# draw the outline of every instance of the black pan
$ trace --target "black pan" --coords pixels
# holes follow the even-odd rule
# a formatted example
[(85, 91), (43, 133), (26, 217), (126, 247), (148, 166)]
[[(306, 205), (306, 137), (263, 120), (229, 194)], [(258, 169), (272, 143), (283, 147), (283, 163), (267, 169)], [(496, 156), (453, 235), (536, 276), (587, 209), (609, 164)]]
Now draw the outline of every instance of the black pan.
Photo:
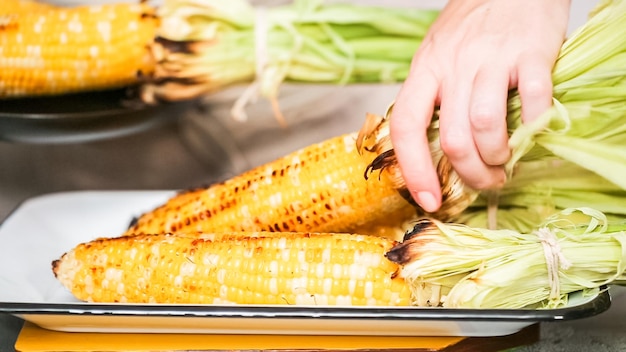
[(164, 120), (175, 118), (177, 114), (172, 110), (180, 104), (170, 104), (148, 105), (142, 103), (136, 98), (136, 90), (131, 87), (112, 90), (52, 96), (10, 99), (0, 99), (0, 140), (28, 143), (73, 143), (112, 138), (142, 131)]

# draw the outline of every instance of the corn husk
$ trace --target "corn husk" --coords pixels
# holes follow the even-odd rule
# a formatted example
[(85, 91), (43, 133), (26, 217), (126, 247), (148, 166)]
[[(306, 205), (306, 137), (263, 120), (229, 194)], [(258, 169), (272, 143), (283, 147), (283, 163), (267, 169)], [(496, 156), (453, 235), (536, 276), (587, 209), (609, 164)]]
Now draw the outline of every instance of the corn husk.
[[(542, 159), (552, 156), (566, 160), (598, 174), (625, 190), (626, 180), (623, 176), (626, 172), (626, 101), (626, 21), (626, 1), (603, 1), (586, 24), (576, 31), (563, 46), (553, 72), (554, 94), (554, 107), (545, 114), (532, 126), (520, 126), (519, 97), (514, 95), (509, 102), (509, 113), (510, 125), (514, 130), (511, 139), (511, 145), (516, 152), (516, 156), (508, 166), (511, 170), (517, 158), (524, 161)], [(548, 128), (536, 128), (544, 126)]]
[[(448, 224), (433, 220), (422, 220), (404, 240), (386, 255), (393, 261), (403, 265), (402, 274), (412, 287), (414, 300), (420, 303), (425, 295), (429, 296), (431, 305), (452, 308), (498, 308), (502, 309), (537, 308), (554, 308), (566, 305), (570, 293), (580, 291), (587, 292), (599, 290), (603, 286), (624, 278), (626, 267), (626, 221), (611, 222), (599, 211), (589, 208), (564, 209), (551, 216), (534, 231), (526, 233), (510, 230), (494, 230), (475, 228), (460, 224)], [(435, 298), (432, 294), (433, 290), (440, 293)]]
[(519, 95), (515, 90), (509, 95), (507, 119), (511, 137), (509, 143), (514, 155), (505, 167), (510, 178), (502, 190), (482, 192), (478, 198), (457, 221), (473, 226), (495, 228), (507, 228), (525, 232), (533, 229), (549, 215), (569, 207), (589, 207), (602, 211), (610, 218), (626, 218), (626, 117), (626, 24), (626, 1), (601, 1), (584, 25), (574, 32), (563, 45), (553, 71), (553, 107), (531, 124), (521, 124), (521, 104)]
[[(466, 187), (442, 155), (439, 143), (439, 110), (435, 109), (432, 122), (427, 131), (434, 165), (439, 173), (444, 197), (440, 211), (427, 215), (441, 221), (463, 223), (471, 226), (495, 229), (512, 229), (523, 232), (535, 229), (546, 217), (569, 207), (591, 207), (603, 212), (610, 219), (626, 218), (626, 92), (626, 0), (601, 2), (584, 25), (573, 33), (563, 45), (553, 71), (553, 106), (532, 123), (522, 125), (520, 96), (516, 90), (509, 92), (507, 118), (510, 137), (509, 144), (513, 156), (505, 166), (509, 179), (501, 190), (476, 191)], [(401, 174), (394, 155), (388, 127), (393, 103), (384, 116), (379, 117), (377, 126), (366, 120), (361, 131), (361, 138), (376, 140), (373, 147), (383, 160), (378, 167), (396, 175)], [(403, 179), (397, 176), (396, 188), (408, 193)]]
[[(510, 179), (500, 191), (485, 191), (450, 224), (437, 220), (421, 220), (399, 245), (387, 254), (389, 258), (403, 265), (402, 273), (412, 286), (415, 302), (423, 302), (426, 296), (430, 305), (454, 308), (555, 308), (567, 305), (570, 293), (592, 294), (612, 283), (624, 280), (626, 266), (626, 118), (626, 1), (602, 1), (592, 13), (588, 21), (565, 42), (553, 71), (554, 106), (531, 124), (522, 124), (520, 98), (515, 90), (509, 96), (507, 116), (513, 157), (505, 167)], [(435, 122), (431, 127), (431, 136), (437, 136)]]
[[(245, 0), (166, 0), (159, 10), (162, 23), (154, 49), (158, 58), (157, 72), (144, 83), (142, 90), (142, 99), (147, 102), (186, 100), (200, 98), (236, 85), (250, 84), (233, 108), (234, 118), (245, 119), (244, 105), (260, 96), (270, 99), (275, 105), (281, 83), (345, 85), (355, 83), (397, 83), (407, 78), (412, 56), (439, 11), (433, 10), (366, 6), (343, 3), (326, 4), (322, 1), (310, 0), (297, 0), (287, 5), (260, 7), (254, 7)], [(280, 110), (276, 108), (275, 113), (280, 116)]]

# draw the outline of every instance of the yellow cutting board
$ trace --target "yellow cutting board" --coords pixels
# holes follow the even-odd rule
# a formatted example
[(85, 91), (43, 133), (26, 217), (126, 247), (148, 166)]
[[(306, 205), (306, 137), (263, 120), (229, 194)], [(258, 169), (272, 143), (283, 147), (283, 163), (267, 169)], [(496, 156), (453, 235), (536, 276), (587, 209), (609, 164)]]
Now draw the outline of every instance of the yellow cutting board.
[(370, 351), (395, 350), (428, 351), (438, 351), (458, 343), (467, 338), (461, 337), (399, 337), (377, 336), (318, 336), (272, 335), (186, 334), (158, 334), (61, 332), (44, 329), (26, 321), (16, 341), (15, 347), (17, 351), (26, 352), (57, 351), (173, 351), (206, 350), (218, 351), (247, 350), (299, 350), (312, 351), (345, 350), (366, 350)]

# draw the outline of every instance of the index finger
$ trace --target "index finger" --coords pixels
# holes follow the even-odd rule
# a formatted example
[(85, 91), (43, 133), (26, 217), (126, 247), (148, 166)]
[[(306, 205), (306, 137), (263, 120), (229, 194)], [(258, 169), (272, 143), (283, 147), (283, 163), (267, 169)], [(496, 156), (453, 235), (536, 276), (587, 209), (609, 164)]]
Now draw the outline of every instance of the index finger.
[(433, 74), (422, 74), (416, 73), (409, 76), (405, 81), (396, 99), (391, 116), (390, 125), (390, 135), (395, 154), (403, 177), (409, 192), (421, 208), (427, 212), (435, 212), (441, 205), (441, 192), (438, 175), (433, 164), (427, 133), (432, 117), (438, 92), (438, 84)]

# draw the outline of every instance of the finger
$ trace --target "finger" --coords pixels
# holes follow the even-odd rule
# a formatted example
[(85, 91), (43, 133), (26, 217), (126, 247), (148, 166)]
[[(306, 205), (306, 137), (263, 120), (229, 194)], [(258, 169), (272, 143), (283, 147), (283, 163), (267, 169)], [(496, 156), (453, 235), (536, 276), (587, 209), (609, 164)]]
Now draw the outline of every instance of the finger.
[(474, 141), (468, 116), (469, 108), (469, 100), (472, 80), (458, 77), (448, 90), (444, 88), (441, 95), (440, 130), (441, 147), (455, 170), (466, 184), (475, 189), (484, 189), (501, 186), (504, 182), (505, 176), (502, 168), (485, 164), (480, 156)]
[(435, 212), (441, 205), (441, 191), (437, 174), (434, 167), (426, 133), (432, 117), (438, 90), (438, 84), (435, 78), (430, 74), (414, 73), (406, 79), (396, 99), (390, 122), (390, 134), (395, 154), (408, 190), (420, 207), (428, 212)]
[(479, 71), (474, 79), (474, 85), (472, 91), (469, 112), (469, 117), (474, 143), (483, 162), (488, 165), (501, 165), (507, 162), (511, 154), (508, 144), (508, 136), (506, 119), (509, 75), (507, 70), (498, 70), (494, 68)]
[(522, 122), (527, 123), (533, 121), (546, 111), (552, 106), (553, 86), (551, 72), (554, 63), (550, 60), (536, 56), (526, 58), (520, 62), (518, 69), (518, 90), (522, 106)]

